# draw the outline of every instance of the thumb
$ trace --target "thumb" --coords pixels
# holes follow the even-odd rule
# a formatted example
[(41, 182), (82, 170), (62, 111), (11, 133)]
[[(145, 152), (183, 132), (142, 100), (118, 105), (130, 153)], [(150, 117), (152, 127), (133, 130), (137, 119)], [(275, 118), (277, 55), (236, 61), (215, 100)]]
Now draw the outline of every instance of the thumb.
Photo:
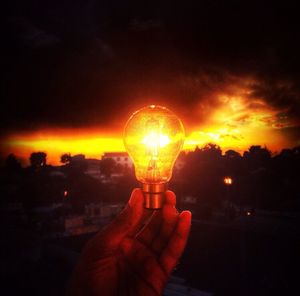
[(124, 210), (104, 229), (99, 233), (101, 237), (102, 242), (108, 249), (117, 247), (123, 238), (130, 232), (137, 227), (143, 216), (144, 209), (143, 204), (143, 199), (144, 201), (142, 190), (137, 188), (132, 191), (131, 196)]

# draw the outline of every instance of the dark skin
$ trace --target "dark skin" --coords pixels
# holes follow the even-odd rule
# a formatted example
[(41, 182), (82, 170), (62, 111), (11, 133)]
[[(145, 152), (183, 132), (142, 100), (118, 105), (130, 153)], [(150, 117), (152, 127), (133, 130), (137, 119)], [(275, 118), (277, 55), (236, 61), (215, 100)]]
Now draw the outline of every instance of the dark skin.
[(188, 210), (178, 213), (175, 207), (176, 197), (172, 191), (166, 191), (165, 202), (162, 209), (153, 211), (143, 207), (143, 195), (140, 189), (134, 189), (126, 207), (113, 222), (95, 236), (86, 246), (71, 279), (68, 289), (67, 294), (79, 296), (83, 295), (122, 296), (130, 295), (153, 296), (162, 295), (165, 286), (172, 271), (176, 265), (184, 250), (189, 234), (191, 222), (191, 214)]

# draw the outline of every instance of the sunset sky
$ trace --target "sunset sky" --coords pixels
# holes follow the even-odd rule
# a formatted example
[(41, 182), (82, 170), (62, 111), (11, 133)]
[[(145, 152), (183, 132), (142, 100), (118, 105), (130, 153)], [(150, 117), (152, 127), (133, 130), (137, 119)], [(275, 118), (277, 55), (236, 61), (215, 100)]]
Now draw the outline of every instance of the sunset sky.
[(197, 145), (201, 146), (208, 142), (213, 142), (225, 149), (246, 150), (252, 144), (265, 145), (275, 152), (287, 147), (293, 147), (300, 144), (300, 104), (298, 18), (297, 9), (291, 5), (285, 7), (259, 1), (232, 3), (228, 1), (188, 1), (184, 4), (173, 1), (108, 1), (46, 1), (41, 3), (32, 0), (8, 3), (5, 21), (7, 30), (2, 38), (4, 67), (2, 67), (5, 86), (0, 108), (1, 118), (1, 157), (13, 153), (26, 160), (33, 151), (47, 151), (49, 163), (57, 164), (62, 153), (82, 153), (89, 157), (99, 158), (104, 151), (123, 151), (122, 132), (125, 122), (134, 111), (148, 104), (164, 105), (175, 112), (183, 121), (186, 131), (185, 149), (193, 149)]

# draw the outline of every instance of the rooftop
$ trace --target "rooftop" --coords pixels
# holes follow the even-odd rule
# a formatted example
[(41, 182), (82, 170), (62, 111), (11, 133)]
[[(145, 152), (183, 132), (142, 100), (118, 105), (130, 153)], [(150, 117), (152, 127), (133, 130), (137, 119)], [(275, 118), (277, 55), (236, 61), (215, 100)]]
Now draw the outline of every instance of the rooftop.
[(126, 152), (106, 152), (103, 154), (103, 158), (108, 157), (106, 158), (111, 157), (128, 157), (128, 153)]

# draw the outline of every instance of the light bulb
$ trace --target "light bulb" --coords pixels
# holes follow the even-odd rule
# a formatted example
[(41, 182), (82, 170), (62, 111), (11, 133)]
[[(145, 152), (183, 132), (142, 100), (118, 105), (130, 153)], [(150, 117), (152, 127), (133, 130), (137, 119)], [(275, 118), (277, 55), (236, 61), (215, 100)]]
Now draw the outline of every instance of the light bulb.
[(141, 182), (144, 196), (144, 204), (146, 208), (154, 209), (158, 209), (162, 207), (164, 200), (164, 194), (167, 189), (167, 184), (172, 175), (172, 170), (177, 157), (183, 145), (185, 136), (183, 124), (175, 114), (163, 106), (150, 105), (135, 112), (129, 119), (126, 124), (124, 131), (124, 141), (125, 147), (134, 164), (136, 179)]

